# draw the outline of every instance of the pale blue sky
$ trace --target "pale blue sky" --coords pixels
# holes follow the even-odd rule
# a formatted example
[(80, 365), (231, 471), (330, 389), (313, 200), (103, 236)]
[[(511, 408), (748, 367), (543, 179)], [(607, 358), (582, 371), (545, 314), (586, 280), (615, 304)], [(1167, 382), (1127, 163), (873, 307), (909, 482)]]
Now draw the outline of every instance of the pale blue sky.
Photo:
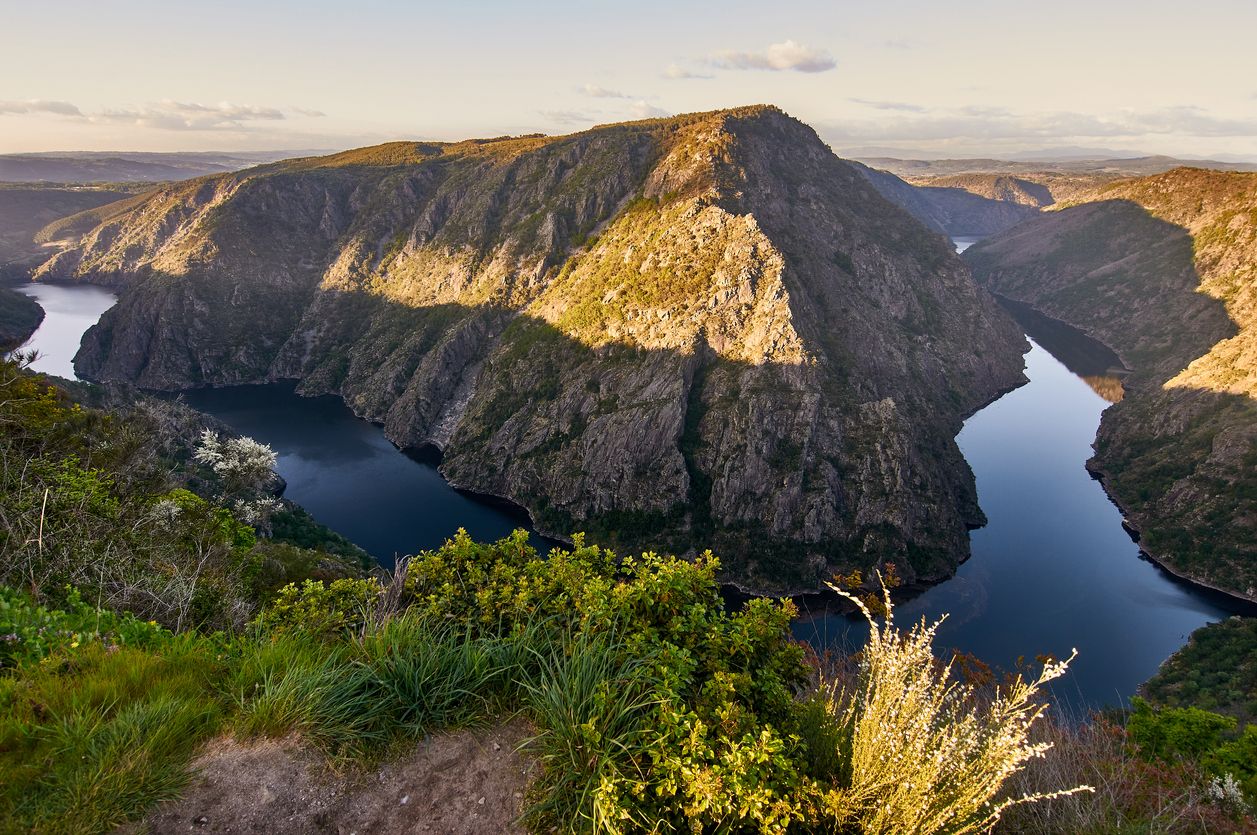
[(526, 132), (566, 133), (603, 122), (761, 102), (775, 103), (812, 125), (836, 148), (886, 146), (944, 154), (1007, 153), (1066, 145), (1181, 154), (1257, 156), (1257, 1), (1201, 0), (1188, 5), (1154, 0), (935, 3), (927, 0), (719, 2), (422, 2), (294, 0), (199, 2), (0, 0), (0, 152), (82, 149), (177, 150), (348, 147), (399, 138), (456, 138)]

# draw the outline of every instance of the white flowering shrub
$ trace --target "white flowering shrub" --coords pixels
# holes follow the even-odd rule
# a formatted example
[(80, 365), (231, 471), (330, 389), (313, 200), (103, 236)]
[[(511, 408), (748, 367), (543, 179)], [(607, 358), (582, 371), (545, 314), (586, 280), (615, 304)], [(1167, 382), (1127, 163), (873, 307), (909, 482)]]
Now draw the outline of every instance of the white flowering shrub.
[(1213, 777), (1208, 787), (1207, 793), (1210, 799), (1214, 802), (1230, 811), (1241, 813), (1247, 812), (1248, 807), (1241, 788), (1238, 782), (1230, 772), (1221, 777)]
[(278, 498), (268, 496), (248, 501), (238, 500), (233, 507), (233, 511), (236, 518), (245, 523), (257, 528), (267, 528), (271, 517), (281, 504)]
[(255, 492), (267, 486), (274, 477), (273, 471), (277, 460), (277, 454), (267, 445), (248, 437), (236, 437), (221, 441), (214, 431), (205, 428), (194, 451), (195, 460), (210, 467), (223, 481), (226, 495)]
[(989, 830), (1009, 806), (1093, 790), (1087, 786), (997, 800), (1007, 780), (1032, 759), (1043, 757), (1051, 744), (1030, 742), (1030, 729), (1047, 707), (1036, 697), (1046, 683), (1063, 675), (1071, 659), (1047, 664), (1037, 679), (1027, 682), (1019, 676), (992, 699), (982, 699), (973, 687), (952, 680), (950, 664), (942, 664), (934, 657), (932, 643), (940, 621), (928, 626), (923, 620), (905, 633), (895, 626), (889, 592), (884, 593), (885, 619), (879, 624), (864, 601), (835, 585), (830, 587), (856, 604), (870, 623), (870, 639), (862, 655), (860, 673), (851, 693), (831, 684), (826, 695), (830, 709), (850, 738), (850, 784), (831, 805), (866, 835), (896, 835), (900, 833), (969, 833)]

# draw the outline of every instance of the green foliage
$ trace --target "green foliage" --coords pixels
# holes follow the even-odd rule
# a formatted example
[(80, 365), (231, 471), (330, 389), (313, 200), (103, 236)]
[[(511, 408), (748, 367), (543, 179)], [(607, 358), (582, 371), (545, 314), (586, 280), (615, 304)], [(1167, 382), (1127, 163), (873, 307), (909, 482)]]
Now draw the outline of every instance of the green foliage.
[(320, 580), (306, 580), (300, 586), (291, 583), (280, 589), (272, 603), (259, 617), (256, 622), (262, 629), (273, 632), (293, 631), (320, 637), (330, 637), (346, 631), (360, 629), (370, 616), (372, 608), (381, 590), (379, 583), (372, 578), (362, 579), (343, 578), (326, 584)]
[[(206, 639), (138, 628), (124, 620), (110, 623), (118, 628), (82, 641), (60, 639), (42, 646), (39, 661), (32, 652), (0, 678), (0, 819), (13, 830), (55, 833), (105, 832), (142, 814), (154, 801), (175, 795), (187, 780), (186, 764), (197, 745), (218, 727), (224, 703), (215, 686), (224, 669), (223, 651)], [(27, 606), (19, 617), (25, 625), (37, 625), (42, 618), (59, 631), (81, 625), (87, 613), (81, 605), (72, 612), (50, 613)], [(4, 599), (12, 604), (15, 597), (6, 590)], [(102, 613), (102, 625), (111, 617)]]
[[(333, 556), (283, 562), (269, 546), (258, 549), (259, 533), (218, 502), (206, 499), (182, 485), (200, 485), (198, 474), (187, 469), (193, 452), (183, 449), (183, 464), (173, 450), (180, 441), (164, 436), (162, 418), (137, 409), (125, 418), (72, 401), (70, 393), (27, 371), (21, 358), (0, 359), (0, 494), (5, 498), (0, 520), (0, 582), (29, 589), (40, 601), (59, 603), (66, 588), (72, 587), (105, 608), (128, 610), (172, 628), (238, 629), (279, 584), (312, 576), (298, 573), (303, 565), (328, 576), (323, 567), (340, 566), (343, 573), (358, 570)], [(258, 446), (229, 441), (219, 444), (226, 453)], [(258, 451), (245, 457), (247, 462), (269, 460)]]
[(1252, 723), (1257, 717), (1257, 618), (1233, 617), (1201, 628), (1192, 633), (1189, 643), (1163, 664), (1155, 676), (1143, 685), (1143, 691), (1153, 704), (1171, 707), (1195, 706), (1235, 717), (1241, 725)]
[(138, 647), (150, 646), (168, 637), (169, 633), (154, 622), (146, 622), (126, 613), (120, 614), (103, 610), (85, 603), (77, 590), (70, 588), (64, 596), (64, 609), (49, 609), (34, 603), (28, 595), (0, 585), (0, 670), (38, 661), (61, 652), (66, 652), (90, 643), (99, 643), (107, 649), (123, 646)]
[(1133, 711), (1127, 723), (1127, 733), (1133, 743), (1148, 756), (1164, 759), (1179, 757), (1195, 759), (1219, 746), (1224, 732), (1235, 728), (1235, 720), (1194, 707), (1154, 710), (1143, 698), (1132, 698)]
[(1126, 723), (1127, 738), (1140, 754), (1149, 759), (1197, 764), (1217, 778), (1225, 779), (1228, 775), (1236, 780), (1250, 803), (1257, 803), (1257, 726), (1248, 725), (1241, 734), (1232, 733), (1237, 723), (1234, 718), (1202, 710), (1194, 707), (1154, 708), (1146, 700), (1137, 697), (1132, 700), (1133, 710)]

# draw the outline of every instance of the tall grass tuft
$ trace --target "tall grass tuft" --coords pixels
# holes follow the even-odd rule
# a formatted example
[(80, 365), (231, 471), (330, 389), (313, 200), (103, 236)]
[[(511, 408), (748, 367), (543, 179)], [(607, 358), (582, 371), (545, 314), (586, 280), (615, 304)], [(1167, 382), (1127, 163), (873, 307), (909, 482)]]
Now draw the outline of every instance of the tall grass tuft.
[(1050, 742), (1030, 739), (1031, 728), (1047, 708), (1037, 697), (1044, 684), (1064, 674), (1071, 659), (1047, 664), (1037, 679), (1027, 682), (1019, 676), (989, 700), (980, 699), (974, 688), (952, 679), (950, 665), (938, 663), (933, 654), (933, 641), (939, 622), (928, 626), (923, 620), (905, 633), (895, 626), (889, 592), (884, 590), (885, 619), (880, 625), (862, 600), (835, 585), (830, 587), (857, 605), (871, 626), (856, 686), (849, 693), (836, 684), (827, 691), (831, 710), (850, 734), (850, 783), (829, 796), (829, 807), (844, 825), (855, 824), (864, 835), (895, 835), (906, 832), (959, 834), (989, 830), (1009, 807), (1094, 790), (1088, 786), (1044, 791), (997, 800), (1008, 779), (1052, 747)]
[(175, 795), (187, 781), (186, 765), (197, 745), (220, 725), (223, 700), (213, 683), (223, 670), (218, 656), (205, 640), (174, 637), (169, 645), (154, 650), (89, 644), (70, 655), (59, 655), (25, 669), (22, 678), (0, 678), (0, 830), (70, 833), (107, 831), (142, 814), (154, 802)]
[(650, 660), (629, 654), (613, 635), (593, 637), (583, 633), (553, 645), (537, 656), (537, 669), (525, 684), (529, 711), (542, 730), (529, 747), (544, 769), (533, 794), (537, 799), (524, 818), (541, 831), (620, 833), (634, 831), (654, 831), (651, 822), (625, 818), (628, 807), (621, 797), (643, 785), (657, 735), (652, 728), (659, 688)]
[(413, 613), (405, 613), (368, 633), (362, 642), (362, 661), (372, 672), (371, 684), (394, 732), (421, 738), (429, 729), (459, 726), (488, 716), (494, 698), (505, 694), (504, 680), (511, 678), (509, 664), (504, 664), (499, 639), (477, 637), (464, 627), (458, 627)]
[(349, 647), (323, 644), (291, 634), (282, 634), (257, 646), (243, 662), (238, 678), (238, 705), (237, 731), (244, 735), (282, 736), (296, 731), (332, 754), (345, 757), (361, 756), (383, 744), (388, 739), (388, 729), (370, 669), (353, 660)]

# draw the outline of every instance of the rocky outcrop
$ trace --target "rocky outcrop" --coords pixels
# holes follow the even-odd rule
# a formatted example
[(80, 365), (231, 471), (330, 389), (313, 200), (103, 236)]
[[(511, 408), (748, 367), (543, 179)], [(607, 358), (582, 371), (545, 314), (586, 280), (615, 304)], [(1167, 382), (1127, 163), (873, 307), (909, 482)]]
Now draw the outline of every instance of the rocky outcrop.
[(297, 378), (304, 393), (337, 393), (402, 446), (443, 448), (442, 470), (454, 484), (526, 505), (542, 528), (561, 535), (577, 529), (620, 547), (687, 551), (710, 544), (722, 556), (729, 577), (756, 589), (815, 589), (830, 571), (894, 560), (907, 580), (940, 580), (968, 553), (967, 529), (981, 523), (971, 475), (953, 440), (965, 416), (1021, 381), (1021, 334), (976, 285), (947, 243), (878, 195), (854, 168), (833, 156), (812, 130), (771, 107), (756, 107), (599, 128), (567, 137), (519, 137), (448, 144), (397, 143), (168, 186), (120, 216), (109, 218), (43, 268), (49, 278), (92, 280), (120, 289), (120, 301), (87, 336), (76, 366), (84, 376), (161, 389)]
[(949, 236), (967, 236), (982, 237), (1003, 231), (1037, 214), (1039, 205), (1006, 196), (981, 194), (957, 185), (915, 185), (907, 182), (892, 173), (853, 162), (852, 164), (884, 197), (907, 211), (928, 227)]
[(965, 252), (977, 278), (999, 294), (1016, 299), (1083, 330), (1113, 348), (1132, 372), (1124, 381), (1125, 399), (1104, 413), (1091, 466), (1127, 514), (1147, 553), (1177, 574), (1247, 599), (1257, 599), (1257, 334), (1257, 175), (1179, 168), (1157, 176), (1113, 184)]

